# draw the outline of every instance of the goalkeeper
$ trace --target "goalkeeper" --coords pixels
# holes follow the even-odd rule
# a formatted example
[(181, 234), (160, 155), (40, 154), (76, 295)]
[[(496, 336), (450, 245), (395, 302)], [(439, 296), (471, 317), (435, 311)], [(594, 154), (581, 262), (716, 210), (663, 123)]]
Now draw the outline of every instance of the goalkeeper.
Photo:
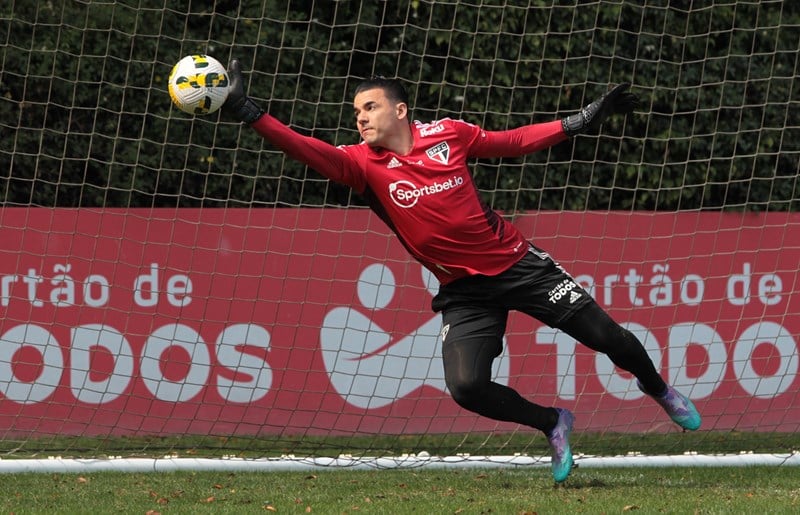
[(229, 66), (231, 90), (223, 108), (292, 158), (302, 162), (333, 181), (347, 185), (363, 197), (374, 212), (390, 227), (410, 254), (438, 278), (441, 288), (432, 303), (433, 310), (442, 314), (443, 364), (446, 384), (454, 400), (465, 409), (496, 420), (520, 423), (544, 432), (552, 450), (552, 473), (556, 483), (564, 482), (574, 465), (569, 442), (574, 417), (568, 409), (542, 406), (529, 401), (514, 390), (491, 380), (492, 361), (500, 355), (509, 311), (516, 309), (564, 332), (595, 351), (607, 354), (614, 364), (636, 376), (640, 389), (655, 399), (678, 425), (687, 430), (698, 430), (702, 420), (691, 401), (664, 382), (638, 338), (615, 322), (573, 278), (549, 255), (526, 240), (519, 230), (482, 201), (467, 166), (469, 158), (515, 157), (545, 149), (584, 132), (596, 130), (609, 115), (630, 113), (638, 104), (637, 97), (628, 91), (630, 84), (620, 84), (578, 112), (562, 119), (503, 131), (488, 131), (464, 121), (444, 119), (427, 123), (411, 122), (407, 94), (399, 81), (381, 78), (368, 79), (356, 88), (353, 104), (355, 121), (362, 143), (335, 147), (323, 141), (297, 133), (267, 113), (245, 93), (239, 60), (232, 60)]

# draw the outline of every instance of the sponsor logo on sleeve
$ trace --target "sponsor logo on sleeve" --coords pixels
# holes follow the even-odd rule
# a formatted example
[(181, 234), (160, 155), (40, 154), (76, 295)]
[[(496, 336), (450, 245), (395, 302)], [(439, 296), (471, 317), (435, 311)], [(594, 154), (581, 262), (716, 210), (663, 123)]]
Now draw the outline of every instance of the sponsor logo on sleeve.
[(441, 132), (445, 129), (445, 126), (441, 124), (438, 124), (431, 127), (426, 127), (419, 130), (420, 137), (426, 137), (437, 134)]

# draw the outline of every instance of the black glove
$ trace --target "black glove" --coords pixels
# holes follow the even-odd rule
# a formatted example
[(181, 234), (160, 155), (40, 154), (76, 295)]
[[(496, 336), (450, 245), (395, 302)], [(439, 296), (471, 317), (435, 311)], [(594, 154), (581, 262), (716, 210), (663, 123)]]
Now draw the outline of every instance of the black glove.
[(223, 109), (239, 120), (248, 124), (252, 124), (264, 114), (264, 110), (248, 97), (244, 90), (244, 86), (241, 73), (241, 66), (238, 59), (232, 59), (228, 66), (229, 84), (229, 92), (226, 100), (223, 105)]
[(639, 104), (638, 97), (627, 91), (630, 87), (630, 83), (623, 83), (616, 86), (610, 91), (594, 102), (586, 106), (578, 113), (562, 119), (562, 127), (567, 136), (571, 137), (589, 131), (597, 129), (607, 117), (613, 114), (627, 114), (634, 110)]

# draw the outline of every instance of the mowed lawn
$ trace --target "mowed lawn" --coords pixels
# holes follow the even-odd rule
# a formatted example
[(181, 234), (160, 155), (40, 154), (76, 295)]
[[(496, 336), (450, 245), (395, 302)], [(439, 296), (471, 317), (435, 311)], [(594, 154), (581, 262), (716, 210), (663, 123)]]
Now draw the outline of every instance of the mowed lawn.
[(456, 514), (637, 513), (724, 513), (759, 514), (800, 513), (800, 466), (756, 466), (752, 467), (609, 468), (577, 468), (564, 485), (554, 486), (547, 467), (490, 469), (338, 470), (322, 470), (318, 472), (207, 472), (58, 474), (48, 473), (5, 474), (1, 476), (0, 514), (79, 514), (83, 513), (156, 514), (326, 513), (341, 514), (381, 513)]

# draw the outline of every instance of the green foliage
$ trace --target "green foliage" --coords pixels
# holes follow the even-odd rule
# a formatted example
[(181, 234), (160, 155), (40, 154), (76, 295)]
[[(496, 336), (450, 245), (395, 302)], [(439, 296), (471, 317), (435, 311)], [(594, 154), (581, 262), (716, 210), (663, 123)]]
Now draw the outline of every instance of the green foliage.
[(185, 54), (204, 52), (224, 62), (238, 56), (248, 73), (249, 91), (274, 115), (297, 130), (335, 144), (356, 143), (358, 136), (353, 127), (351, 93), (360, 79), (376, 73), (405, 79), (416, 119), (462, 118), (494, 131), (562, 117), (596, 98), (612, 83), (630, 81), (643, 104), (631, 117), (610, 119), (599, 135), (588, 135), (523, 159), (482, 160), (473, 166), (477, 183), (494, 207), (508, 211), (536, 209), (677, 209), (797, 210), (800, 205), (800, 91), (796, 86), (800, 3), (769, 0), (758, 2), (668, 1), (647, 2), (531, 0), (527, 2), (332, 2), (253, 0), (212, 2), (133, 0), (102, 2), (54, 0), (47, 2), (11, 2), (0, 8), (0, 186), (4, 205), (92, 207), (207, 206), (322, 206), (359, 204), (347, 189), (330, 183), (312, 170), (289, 160), (249, 130), (219, 114), (195, 119), (172, 109), (165, 87), (169, 69)]

